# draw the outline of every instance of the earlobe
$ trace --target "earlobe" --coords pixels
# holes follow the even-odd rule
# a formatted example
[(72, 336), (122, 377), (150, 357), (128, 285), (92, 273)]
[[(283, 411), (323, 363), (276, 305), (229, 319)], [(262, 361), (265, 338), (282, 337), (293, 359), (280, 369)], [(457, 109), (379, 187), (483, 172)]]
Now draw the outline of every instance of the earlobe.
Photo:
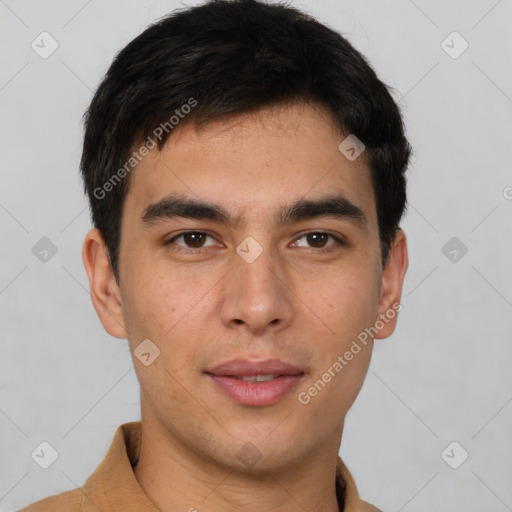
[(88, 277), (92, 302), (94, 307), (103, 326), (108, 333), (117, 338), (126, 338), (126, 331), (124, 321), (120, 291), (117, 285), (114, 274), (109, 261), (107, 250), (99, 230), (93, 228), (86, 235), (82, 250), (82, 256), (84, 264)]
[(390, 247), (389, 258), (382, 272), (382, 281), (381, 296), (378, 309), (380, 325), (384, 324), (375, 336), (376, 339), (382, 339), (386, 338), (392, 334), (396, 326), (398, 313), (401, 309), (400, 302), (401, 298), (403, 281), (408, 267), (408, 260), (407, 243), (405, 233), (399, 228)]

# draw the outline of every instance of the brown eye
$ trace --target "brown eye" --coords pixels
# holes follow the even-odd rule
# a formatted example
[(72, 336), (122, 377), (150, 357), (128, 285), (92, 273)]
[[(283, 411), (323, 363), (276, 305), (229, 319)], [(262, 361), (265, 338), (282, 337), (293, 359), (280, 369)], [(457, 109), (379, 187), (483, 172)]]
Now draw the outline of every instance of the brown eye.
[(311, 233), (306, 235), (308, 242), (309, 243), (313, 245), (315, 247), (319, 247), (323, 248), (328, 238), (330, 236), (324, 233)]
[[(322, 249), (328, 247), (339, 245), (344, 245), (343, 241), (339, 238), (329, 233), (323, 232), (310, 232), (304, 234), (295, 241), (298, 242), (302, 239), (306, 239), (307, 243), (311, 248), (318, 249)], [(336, 242), (333, 244), (326, 244), (329, 238), (333, 239)], [(298, 245), (302, 247), (304, 245), (300, 244)]]
[(190, 232), (183, 234), (183, 239), (188, 246), (191, 247), (195, 248), (202, 247), (200, 246), (204, 243), (205, 235), (205, 234), (200, 232)]
[[(204, 246), (204, 243), (207, 238), (211, 238), (213, 241), (213, 237), (204, 232), (198, 231), (189, 231), (180, 233), (172, 238), (166, 242), (166, 245), (170, 245), (172, 243), (176, 243), (177, 246), (185, 248), (194, 249), (201, 249), (209, 246)], [(184, 244), (175, 242), (180, 239), (183, 239)]]

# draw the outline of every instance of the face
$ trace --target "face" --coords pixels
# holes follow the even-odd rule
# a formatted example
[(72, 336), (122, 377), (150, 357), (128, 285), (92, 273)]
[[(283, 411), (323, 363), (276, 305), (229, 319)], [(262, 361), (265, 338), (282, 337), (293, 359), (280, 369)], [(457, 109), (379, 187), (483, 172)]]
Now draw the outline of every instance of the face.
[[(120, 279), (118, 288), (95, 230), (90, 231), (84, 245), (84, 259), (91, 283), (95, 307), (107, 331), (117, 337), (127, 337), (140, 384), (143, 420), (153, 423), (177, 449), (228, 468), (257, 472), (286, 467), (329, 447), (337, 452), (344, 418), (360, 390), (369, 365), (373, 341), (363, 334), (398, 303), (407, 262), (404, 236), (400, 231), (391, 250), (390, 263), (382, 270), (375, 200), (370, 174), (362, 155), (351, 162), (338, 148), (344, 137), (338, 133), (329, 113), (320, 106), (300, 104), (268, 108), (196, 129), (192, 123), (176, 127), (162, 151), (153, 150), (135, 168), (123, 211), (119, 262)], [(386, 337), (393, 331), (396, 319), (396, 313), (384, 322), (376, 337)], [(148, 351), (146, 366), (135, 354)]]

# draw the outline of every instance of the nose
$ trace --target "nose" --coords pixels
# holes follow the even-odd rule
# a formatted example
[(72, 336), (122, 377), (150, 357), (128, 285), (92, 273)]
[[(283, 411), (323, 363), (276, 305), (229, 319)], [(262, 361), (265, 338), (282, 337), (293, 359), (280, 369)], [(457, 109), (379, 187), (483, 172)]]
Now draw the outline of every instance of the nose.
[(261, 335), (270, 330), (274, 333), (289, 326), (292, 322), (294, 314), (293, 297), (289, 275), (283, 265), (280, 265), (277, 256), (271, 254), (271, 250), (263, 250), (255, 260), (246, 259), (238, 255), (234, 255), (234, 267), (226, 276), (221, 313), (223, 323), (230, 328), (245, 329), (254, 336)]

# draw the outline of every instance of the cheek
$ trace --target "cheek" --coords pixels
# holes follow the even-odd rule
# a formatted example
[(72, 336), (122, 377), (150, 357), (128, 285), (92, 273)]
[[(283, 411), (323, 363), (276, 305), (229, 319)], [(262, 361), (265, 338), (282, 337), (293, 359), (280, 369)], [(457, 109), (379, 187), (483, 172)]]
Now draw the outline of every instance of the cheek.
[[(123, 310), (128, 339), (133, 353), (142, 340), (150, 339), (161, 353), (155, 363), (177, 375), (183, 375), (193, 362), (196, 347), (194, 339), (201, 321), (201, 317), (197, 318), (198, 313), (201, 309), (202, 299), (209, 286), (190, 280), (185, 272), (172, 274), (163, 272), (156, 265), (146, 265), (146, 272), (142, 272), (126, 282), (122, 292)], [(166, 379), (165, 375), (159, 377)], [(133, 361), (138, 365), (138, 361)]]
[(317, 358), (314, 372), (308, 386), (317, 386), (312, 392), (323, 396), (314, 405), (327, 414), (329, 409), (337, 416), (348, 411), (362, 386), (369, 366), (373, 344), (372, 338), (367, 336), (364, 329), (373, 325), (376, 319), (379, 298), (378, 273), (369, 266), (351, 266), (351, 274), (331, 279), (329, 284), (310, 302), (312, 310), (323, 311), (322, 319), (323, 323), (314, 335), (315, 339), (321, 340), (315, 351)]
[(158, 340), (169, 330), (176, 321), (175, 317), (177, 310), (177, 306), (173, 298), (176, 294), (176, 289), (157, 272), (144, 272), (144, 268), (153, 268), (150, 266), (141, 266), (141, 271), (137, 274), (128, 275), (124, 280), (121, 292), (124, 319), (127, 330), (127, 338), (135, 344), (139, 340), (148, 338), (154, 340), (158, 345)]
[(378, 305), (380, 296), (379, 281), (373, 269), (369, 268), (359, 270), (355, 268), (348, 276), (341, 276), (337, 279), (333, 278), (325, 288), (322, 295), (312, 299), (319, 310), (323, 311), (325, 322), (340, 338), (346, 340), (348, 336), (357, 336), (361, 330), (373, 324), (377, 317)]
[[(190, 307), (182, 299), (179, 283), (173, 283), (171, 279), (164, 280), (154, 269), (150, 272), (141, 273), (134, 280), (125, 283), (123, 306), (123, 313), (134, 367), (142, 390), (148, 403), (158, 403), (165, 409), (167, 404), (180, 401), (180, 382), (185, 382), (187, 376), (183, 374), (190, 365), (192, 344), (181, 343), (185, 338), (182, 329), (187, 329), (186, 314)], [(143, 354), (150, 352), (146, 362), (151, 361), (146, 366)], [(167, 400), (160, 400), (165, 395)]]

